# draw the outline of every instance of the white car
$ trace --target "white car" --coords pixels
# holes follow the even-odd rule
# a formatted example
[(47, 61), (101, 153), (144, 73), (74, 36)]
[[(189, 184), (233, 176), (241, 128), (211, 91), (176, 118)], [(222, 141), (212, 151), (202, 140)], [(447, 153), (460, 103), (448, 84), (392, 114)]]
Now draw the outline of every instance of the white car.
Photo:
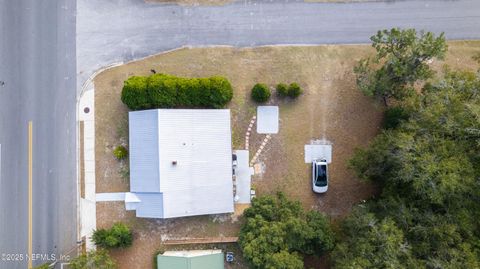
[(320, 160), (313, 160), (312, 163), (312, 187), (314, 192), (317, 193), (325, 193), (328, 189), (328, 168), (327, 161), (324, 159)]

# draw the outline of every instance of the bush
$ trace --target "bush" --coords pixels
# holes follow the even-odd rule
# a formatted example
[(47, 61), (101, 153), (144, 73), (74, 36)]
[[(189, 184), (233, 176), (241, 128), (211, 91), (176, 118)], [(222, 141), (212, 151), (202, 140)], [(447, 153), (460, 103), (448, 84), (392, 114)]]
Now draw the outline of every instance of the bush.
[(133, 236), (131, 231), (129, 227), (122, 223), (116, 223), (109, 229), (101, 229), (95, 230), (93, 234), (92, 239), (96, 246), (109, 249), (114, 248), (123, 248), (131, 246), (133, 240)]
[(128, 156), (128, 152), (126, 148), (125, 147), (120, 145), (115, 148), (113, 152), (114, 156), (119, 160), (123, 160), (124, 159)]
[(288, 85), (284, 83), (279, 83), (275, 89), (277, 90), (277, 95), (281, 97), (287, 97), (288, 95)]
[(285, 83), (281, 83), (277, 85), (276, 88), (277, 95), (278, 95), (282, 97), (284, 97), (288, 96), (288, 85), (284, 84)]
[(259, 83), (256, 83), (252, 89), (251, 96), (253, 100), (259, 103), (263, 103), (269, 100), (271, 93), (267, 85)]
[(398, 106), (394, 106), (396, 107), (391, 107), (386, 110), (385, 112), (385, 116), (383, 124), (384, 129), (393, 129), (397, 127), (402, 121), (404, 121), (408, 120), (409, 116), (408, 112), (402, 107)]
[(172, 108), (183, 107), (190, 108), (195, 107), (218, 108), (222, 108), (233, 98), (233, 92), (231, 84), (226, 78), (217, 76), (206, 78), (186, 78), (163, 74), (154, 74), (148, 77), (132, 77), (126, 80), (122, 92), (122, 102), (127, 105), (130, 109), (134, 110), (152, 108)]
[(288, 96), (292, 98), (296, 98), (300, 96), (303, 92), (302, 88), (296, 83), (291, 83), (288, 88)]
[(151, 103), (149, 98), (147, 94), (147, 78), (139, 76), (132, 76), (124, 82), (124, 86), (122, 90), (121, 97), (122, 102), (127, 105), (131, 109), (135, 110), (142, 109), (147, 109), (151, 107)]
[(80, 255), (70, 261), (68, 268), (77, 269), (113, 269), (117, 268), (117, 265), (105, 250), (97, 250), (95, 251), (89, 251), (88, 253)]

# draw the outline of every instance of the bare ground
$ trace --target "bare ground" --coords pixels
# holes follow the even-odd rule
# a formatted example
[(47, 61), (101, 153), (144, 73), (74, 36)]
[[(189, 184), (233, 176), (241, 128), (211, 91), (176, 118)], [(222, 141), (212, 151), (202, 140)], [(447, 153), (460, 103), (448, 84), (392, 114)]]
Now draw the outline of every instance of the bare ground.
[[(269, 102), (280, 105), (280, 133), (272, 136), (259, 160), (265, 173), (254, 176), (254, 185), (259, 195), (283, 190), (292, 198), (300, 200), (306, 209), (315, 208), (335, 218), (347, 214), (353, 205), (375, 194), (375, 187), (368, 183), (359, 181), (347, 167), (347, 162), (356, 147), (366, 146), (379, 131), (382, 118), (382, 106), (372, 100), (361, 95), (356, 88), (352, 68), (357, 60), (371, 53), (372, 49), (365, 45), (336, 46), (235, 48), (226, 47), (183, 49), (155, 56), (104, 71), (95, 78), (96, 144), (96, 162), (97, 192), (128, 191), (128, 180), (121, 177), (121, 163), (114, 159), (112, 151), (115, 146), (127, 142), (126, 107), (120, 102), (120, 93), (124, 80), (133, 75), (148, 75), (151, 69), (180, 76), (199, 77), (222, 75), (230, 80), (234, 88), (234, 98), (229, 107), (232, 111), (233, 144), (236, 149), (244, 147), (244, 136), (250, 120), (255, 113), (255, 105), (249, 98), (250, 89), (257, 81), (273, 86), (277, 83), (299, 82), (306, 92), (296, 101), (273, 99)], [(123, 221), (133, 226), (135, 233), (134, 245), (130, 249), (113, 252), (114, 257), (118, 260), (121, 268), (152, 268), (154, 254), (163, 247), (161, 241), (166, 238), (214, 236), (236, 236), (241, 222), (228, 216), (206, 216), (166, 220), (152, 220), (135, 218), (134, 212), (126, 212), (123, 203), (98, 203), (97, 208), (97, 227), (107, 227), (117, 221)], [(325, 138), (333, 143), (333, 162), (330, 167), (330, 184), (328, 194), (318, 195), (311, 191), (310, 166), (303, 161), (303, 146), (311, 139)], [(446, 62), (455, 68), (462, 67), (473, 69), (478, 66), (470, 57), (480, 50), (480, 41), (450, 42), (450, 50)], [(253, 133), (250, 144), (251, 154), (255, 152), (264, 137)], [(440, 69), (443, 63), (434, 63), (435, 69)], [(239, 264), (231, 268), (244, 268)]]

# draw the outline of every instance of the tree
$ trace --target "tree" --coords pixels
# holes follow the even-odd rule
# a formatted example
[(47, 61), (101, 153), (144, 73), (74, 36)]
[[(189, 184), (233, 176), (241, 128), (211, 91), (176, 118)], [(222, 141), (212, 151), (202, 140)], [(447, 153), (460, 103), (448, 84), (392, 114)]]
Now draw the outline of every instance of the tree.
[(263, 103), (269, 100), (271, 94), (270, 90), (267, 85), (259, 83), (258, 83), (254, 85), (251, 92), (251, 96), (253, 100), (259, 103)]
[(312, 254), (321, 255), (333, 248), (333, 233), (326, 218), (321, 214), (317, 212), (304, 212), (299, 202), (294, 202), (287, 199), (284, 194), (278, 192), (277, 196), (263, 196), (252, 201), (252, 206), (244, 212), (245, 222), (241, 229), (239, 237), (239, 243), (243, 251), (244, 257), (249, 261), (253, 268), (303, 268), (303, 262), (299, 255), (302, 254)]
[(332, 254), (334, 263), (334, 268), (344, 269), (351, 268), (367, 269), (384, 268), (422, 268), (423, 266), (413, 258), (410, 248), (402, 232), (391, 219), (386, 218), (382, 220), (377, 219), (373, 214), (358, 207), (347, 220), (343, 223), (344, 241), (340, 243)]
[(131, 246), (133, 239), (133, 235), (129, 227), (122, 223), (116, 223), (109, 229), (101, 229), (95, 230), (92, 236), (92, 239), (96, 246), (104, 248), (123, 248)]
[(302, 258), (296, 253), (291, 253), (287, 251), (283, 250), (281, 252), (275, 253), (270, 257), (267, 260), (265, 267), (267, 269), (303, 269), (304, 267)]
[(387, 107), (389, 98), (393, 98), (401, 100), (414, 93), (413, 85), (418, 81), (423, 81), (432, 77), (433, 73), (428, 64), (428, 61), (435, 58), (439, 59), (443, 59), (447, 50), (446, 42), (443, 33), (437, 37), (431, 32), (423, 32), (417, 33), (415, 29), (409, 29), (403, 30), (396, 28), (392, 28), (394, 29), (378, 31), (377, 34), (371, 37), (372, 45), (376, 50), (377, 53), (374, 59), (367, 58), (360, 61), (354, 69), (356, 75), (357, 85), (362, 92), (366, 95), (381, 98)]
[(108, 254), (106, 250), (97, 250), (95, 251), (91, 251), (86, 254), (83, 254), (71, 260), (69, 264), (69, 268), (76, 269), (113, 269), (117, 268), (115, 263)]
[(368, 148), (357, 151), (350, 163), (360, 178), (377, 182), (382, 188), (380, 195), (375, 199), (356, 207), (353, 214), (348, 217), (341, 229), (342, 239), (333, 254), (335, 268), (480, 268), (479, 244), (480, 240), (480, 188), (479, 183), (480, 169), (480, 77), (478, 73), (465, 71), (459, 72), (446, 69), (443, 78), (425, 85), (419, 95), (408, 97), (399, 106), (409, 112), (407, 118), (394, 128), (385, 130), (377, 136)]
[(383, 128), (386, 129), (393, 129), (397, 127), (400, 123), (405, 121), (409, 119), (409, 114), (407, 110), (403, 107), (399, 106), (394, 106), (392, 107), (388, 107), (385, 112), (385, 116), (383, 124)]

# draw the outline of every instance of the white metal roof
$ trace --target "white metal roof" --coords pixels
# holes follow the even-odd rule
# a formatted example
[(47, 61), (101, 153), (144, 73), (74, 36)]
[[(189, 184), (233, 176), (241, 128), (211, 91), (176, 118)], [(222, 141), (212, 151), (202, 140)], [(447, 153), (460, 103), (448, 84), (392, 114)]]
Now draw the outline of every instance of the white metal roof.
[[(156, 207), (161, 206), (162, 210), (154, 210), (150, 213), (148, 204), (143, 204), (139, 207), (146, 217), (150, 217), (160, 211), (163, 215), (158, 218), (168, 218), (185, 216), (233, 212), (232, 165), (230, 110), (184, 109), (161, 109), (130, 112), (130, 157), (131, 191), (143, 193), (161, 193), (161, 203), (155, 203)], [(137, 217), (139, 212), (137, 208)]]

